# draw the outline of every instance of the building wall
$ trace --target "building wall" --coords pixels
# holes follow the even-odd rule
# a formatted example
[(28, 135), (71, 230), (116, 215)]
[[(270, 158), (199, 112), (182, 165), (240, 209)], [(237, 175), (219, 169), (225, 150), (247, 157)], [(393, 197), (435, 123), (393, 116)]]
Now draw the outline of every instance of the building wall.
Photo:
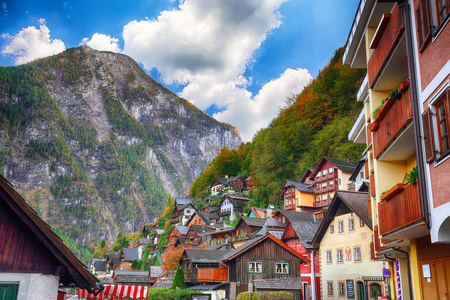
[[(304, 206), (308, 206), (313, 207), (314, 205), (314, 199), (315, 201), (314, 193), (311, 193), (301, 192), (299, 196), (299, 199), (298, 204)], [(300, 211), (299, 207), (298, 209), (297, 207), (297, 211)]]
[[(367, 225), (360, 227), (360, 219), (354, 214), (349, 213), (344, 215), (338, 216), (332, 221), (320, 244), (321, 278), (322, 299), (338, 299), (347, 298), (347, 290), (345, 285), (345, 297), (338, 295), (338, 283), (347, 280), (353, 280), (355, 295), (356, 297), (356, 282), (364, 276), (382, 276), (382, 268), (388, 265), (379, 261), (374, 261), (370, 259), (370, 246), (372, 231)], [(355, 261), (354, 256), (354, 248), (360, 247), (361, 261)], [(328, 295), (327, 290), (327, 282), (333, 282), (333, 295)], [(342, 250), (343, 258), (343, 262), (337, 262), (337, 250)], [(348, 219), (354, 219), (354, 230), (349, 232)], [(342, 233), (338, 233), (338, 222), (343, 220), (344, 228)], [(331, 251), (331, 255), (332, 259), (331, 263), (327, 263), (327, 251)], [(334, 233), (330, 233), (330, 226), (334, 226)]]
[(15, 282), (19, 283), (19, 287), (18, 296), (17, 300), (56, 300), (57, 298), (59, 282), (59, 276), (47, 275), (42, 274), (38, 273), (0, 273), (0, 282)]

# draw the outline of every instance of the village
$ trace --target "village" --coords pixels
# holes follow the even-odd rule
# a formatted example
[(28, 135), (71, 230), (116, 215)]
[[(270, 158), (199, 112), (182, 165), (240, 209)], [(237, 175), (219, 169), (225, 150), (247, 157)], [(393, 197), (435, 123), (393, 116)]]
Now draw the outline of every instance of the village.
[[(354, 98), (364, 106), (348, 135), (349, 140), (366, 146), (358, 162), (323, 156), (318, 164), (307, 169), (301, 178), (287, 178), (279, 188), (279, 201), (266, 207), (250, 207), (251, 194), (259, 189), (249, 173), (233, 177), (215, 177), (205, 191), (203, 199), (176, 197), (170, 216), (143, 227), (139, 239), (129, 241), (128, 246), (91, 261), (86, 265), (80, 262), (4, 177), (0, 175), (0, 229), (4, 238), (0, 243), (0, 294), (17, 295), (0, 299), (53, 299), (56, 293), (61, 300), (72, 291), (78, 291), (74, 299), (116, 299), (120, 298), (147, 299), (149, 291), (155, 288), (173, 288), (177, 269), (182, 269), (184, 289), (192, 291), (199, 299), (236, 300), (240, 294), (279, 292), (287, 292), (296, 300), (353, 299), (361, 300), (414, 299), (447, 299), (450, 291), (450, 159), (450, 143), (448, 133), (450, 129), (450, 33), (448, 1), (411, 0), (403, 2), (361, 1), (345, 46), (343, 63), (353, 68), (367, 68), (367, 74)], [(137, 270), (136, 266), (140, 260), (154, 255), (155, 262), (148, 271)], [(169, 255), (176, 258), (174, 266), (166, 267)]]

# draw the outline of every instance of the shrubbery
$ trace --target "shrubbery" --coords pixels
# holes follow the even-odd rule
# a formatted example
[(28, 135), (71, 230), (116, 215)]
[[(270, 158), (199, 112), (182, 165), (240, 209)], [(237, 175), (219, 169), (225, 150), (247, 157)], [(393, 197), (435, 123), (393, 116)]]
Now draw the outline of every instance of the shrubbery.
[(150, 289), (149, 290), (148, 299), (157, 300), (189, 300), (189, 295), (194, 293), (197, 294), (201, 294), (201, 292), (182, 289), (178, 289), (156, 288), (152, 288)]

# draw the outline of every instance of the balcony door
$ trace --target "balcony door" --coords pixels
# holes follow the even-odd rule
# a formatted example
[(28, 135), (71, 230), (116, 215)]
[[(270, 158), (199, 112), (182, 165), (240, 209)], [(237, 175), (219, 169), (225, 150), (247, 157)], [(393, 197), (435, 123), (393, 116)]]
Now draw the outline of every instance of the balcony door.
[(433, 259), (423, 260), (419, 261), (421, 268), (421, 276), (423, 291), (423, 295), (427, 295), (426, 300), (450, 300), (450, 257), (446, 257), (444, 258)]

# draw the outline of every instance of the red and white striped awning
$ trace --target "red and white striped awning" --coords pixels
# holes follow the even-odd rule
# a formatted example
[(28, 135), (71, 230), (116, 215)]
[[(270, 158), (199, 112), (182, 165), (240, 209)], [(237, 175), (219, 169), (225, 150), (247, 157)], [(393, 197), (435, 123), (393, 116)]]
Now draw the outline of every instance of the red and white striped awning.
[(148, 295), (148, 286), (139, 286), (117, 285), (104, 285), (104, 290), (97, 295), (90, 294), (87, 290), (81, 289), (77, 289), (78, 298), (83, 299), (119, 299), (128, 297), (134, 299), (147, 299)]

